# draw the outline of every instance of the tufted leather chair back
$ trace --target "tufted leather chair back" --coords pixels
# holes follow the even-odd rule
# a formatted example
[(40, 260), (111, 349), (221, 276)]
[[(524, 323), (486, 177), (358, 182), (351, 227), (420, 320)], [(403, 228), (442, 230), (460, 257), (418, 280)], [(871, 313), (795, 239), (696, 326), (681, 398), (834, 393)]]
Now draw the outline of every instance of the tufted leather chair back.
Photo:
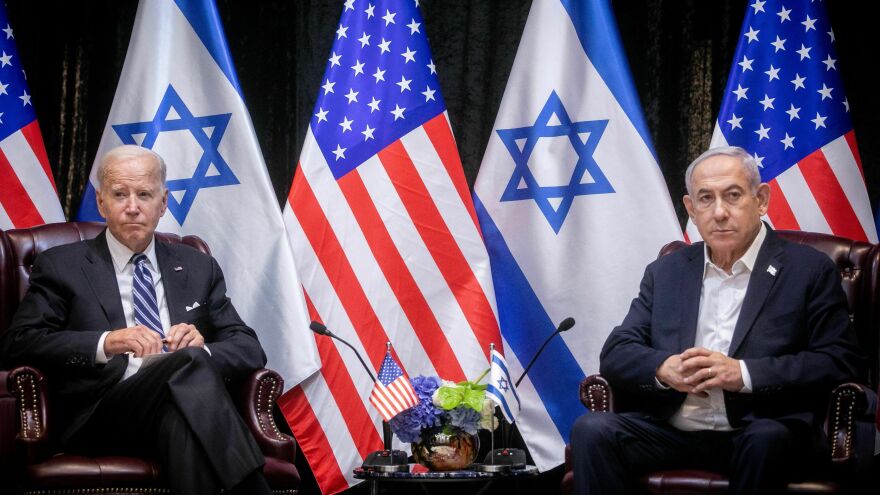
[[(35, 258), (43, 251), (53, 247), (94, 238), (106, 227), (103, 223), (91, 222), (69, 222), (43, 225), (31, 228), (0, 231), (0, 334), (7, 330), (14, 314), (29, 285), (29, 278)], [(157, 238), (164, 242), (183, 243), (210, 255), (210, 249), (201, 238), (191, 235), (181, 237), (175, 234), (157, 233)]]
[[(857, 241), (826, 234), (780, 230), (775, 233), (787, 241), (812, 247), (826, 254), (836, 265), (840, 271), (843, 289), (846, 294), (850, 317), (859, 339), (863, 352), (867, 355), (869, 368), (866, 384), (875, 391), (880, 383), (880, 329), (880, 263), (880, 245)], [(686, 246), (685, 242), (675, 241), (664, 246), (661, 251), (661, 256)]]

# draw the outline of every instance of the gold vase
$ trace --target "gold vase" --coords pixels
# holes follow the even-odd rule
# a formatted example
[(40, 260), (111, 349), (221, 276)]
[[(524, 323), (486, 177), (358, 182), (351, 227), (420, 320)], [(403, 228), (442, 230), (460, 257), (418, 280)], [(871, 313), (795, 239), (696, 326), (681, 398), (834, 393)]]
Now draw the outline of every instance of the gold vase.
[(475, 460), (479, 450), (479, 440), (478, 436), (470, 434), (455, 426), (446, 425), (427, 429), (422, 432), (422, 440), (411, 444), (413, 457), (419, 463), (434, 471), (449, 471), (466, 469)]

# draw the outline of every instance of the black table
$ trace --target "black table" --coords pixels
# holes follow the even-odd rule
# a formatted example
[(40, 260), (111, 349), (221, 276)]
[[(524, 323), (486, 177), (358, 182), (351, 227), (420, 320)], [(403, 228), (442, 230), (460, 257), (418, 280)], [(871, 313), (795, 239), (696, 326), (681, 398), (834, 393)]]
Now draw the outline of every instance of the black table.
[(425, 494), (429, 494), (431, 486), (455, 484), (467, 484), (476, 485), (474, 495), (484, 494), (495, 482), (505, 482), (512, 481), (517, 482), (513, 493), (518, 493), (522, 485), (519, 481), (533, 479), (538, 476), (538, 469), (534, 466), (529, 466), (504, 472), (493, 473), (468, 470), (440, 472), (441, 471), (412, 472), (412, 465), (410, 465), (411, 470), (403, 472), (386, 472), (370, 471), (360, 468), (354, 469), (354, 477), (370, 482), (370, 495), (378, 495), (380, 483), (417, 483)]

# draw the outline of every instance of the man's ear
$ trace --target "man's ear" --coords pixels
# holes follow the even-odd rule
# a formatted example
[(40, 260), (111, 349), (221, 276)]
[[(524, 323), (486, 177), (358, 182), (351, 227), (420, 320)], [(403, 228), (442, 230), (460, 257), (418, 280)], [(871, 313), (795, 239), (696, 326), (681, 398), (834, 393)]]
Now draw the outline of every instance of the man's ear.
[(688, 195), (684, 195), (682, 199), (689, 216), (692, 221), (695, 217), (692, 200)]
[(168, 199), (168, 191), (167, 186), (164, 190), (163, 194), (162, 203), (162, 210), (159, 217), (164, 216), (164, 215), (167, 210)]
[(104, 210), (104, 203), (102, 199), (101, 192), (100, 190), (95, 190), (95, 195), (96, 203), (99, 213), (102, 218), (106, 219), (107, 215)]
[(756, 194), (759, 204), (759, 212), (762, 216), (766, 214), (769, 206), (770, 194), (771, 194), (769, 185), (766, 183), (761, 183), (758, 187)]

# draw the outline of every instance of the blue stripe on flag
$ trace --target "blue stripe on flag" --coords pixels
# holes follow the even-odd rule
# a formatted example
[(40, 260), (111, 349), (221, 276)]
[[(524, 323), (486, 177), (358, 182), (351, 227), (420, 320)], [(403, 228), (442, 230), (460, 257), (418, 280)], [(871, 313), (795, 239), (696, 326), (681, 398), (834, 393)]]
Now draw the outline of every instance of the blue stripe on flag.
[(874, 217), (875, 219), (876, 226), (876, 230), (879, 234), (880, 232), (880, 203), (878, 203), (878, 207), (876, 208)]
[(655, 161), (659, 163), (644, 117), (639, 99), (622, 45), (616, 22), (608, 0), (585, 1), (581, 0), (560, 0), (569, 15), (586, 54), (628, 117), (650, 151)]
[(77, 221), (88, 221), (105, 222), (98, 210), (95, 194), (95, 189), (91, 182), (92, 181), (87, 181), (86, 189), (76, 217)]
[(204, 45), (239, 95), (243, 99), (242, 93), (232, 59), (226, 41), (221, 21), (214, 0), (195, 1), (187, 0), (175, 0), (175, 2), (189, 22)]
[[(525, 363), (532, 358), (544, 340), (555, 330), (555, 326), (512, 255), (503, 237), (478, 197), (473, 195), (476, 210), (490, 256), (499, 318), (505, 340), (520, 362)], [(539, 361), (529, 372), (529, 378), (560, 435), (567, 441), (571, 428), (579, 415), (586, 411), (578, 399), (578, 386), (585, 376), (583, 371), (562, 339), (558, 336), (549, 343)]]

